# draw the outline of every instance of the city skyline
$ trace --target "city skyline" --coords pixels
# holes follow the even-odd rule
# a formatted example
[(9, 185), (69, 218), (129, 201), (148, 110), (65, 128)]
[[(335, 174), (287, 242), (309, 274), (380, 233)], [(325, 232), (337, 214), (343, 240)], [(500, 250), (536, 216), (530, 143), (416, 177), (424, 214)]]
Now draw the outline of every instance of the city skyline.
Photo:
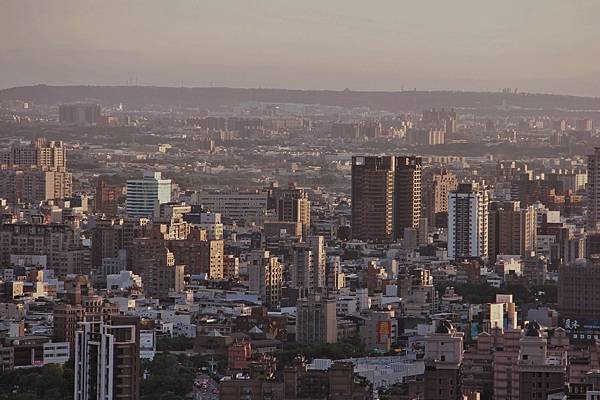
[(269, 0), (254, 1), (62, 0), (5, 0), (0, 3), (0, 363), (0, 400), (109, 400), (600, 400), (600, 85), (599, 2), (545, 0), (486, 2), (471, 0), (441, 1)]

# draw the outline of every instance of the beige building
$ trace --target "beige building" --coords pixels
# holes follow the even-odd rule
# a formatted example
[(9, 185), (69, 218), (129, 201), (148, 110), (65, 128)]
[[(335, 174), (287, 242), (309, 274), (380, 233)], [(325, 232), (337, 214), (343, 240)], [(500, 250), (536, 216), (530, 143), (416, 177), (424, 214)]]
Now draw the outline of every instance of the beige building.
[(490, 204), (488, 252), (492, 262), (501, 254), (508, 255), (520, 255), (524, 259), (531, 257), (535, 251), (537, 231), (536, 212), (533, 206), (521, 210), (519, 201), (509, 201), (507, 202), (494, 202)]
[(308, 194), (301, 188), (296, 187), (294, 184), (290, 184), (288, 188), (274, 190), (274, 194), (278, 219), (279, 221), (290, 222), (299, 222), (302, 226), (302, 232), (304, 236), (308, 235), (310, 231), (310, 202), (308, 198)]
[(394, 234), (395, 238), (400, 238), (404, 236), (404, 228), (411, 228), (417, 229), (420, 223), (422, 207), (421, 208), (422, 196), (421, 190), (422, 178), (422, 157), (408, 156), (395, 157), (394, 194)]
[(292, 256), (292, 262), (290, 266), (291, 276), (291, 287), (296, 288), (305, 288), (314, 290), (320, 288), (324, 288), (326, 284), (326, 256), (323, 236), (307, 236), (305, 242), (298, 243), (293, 245)]
[(48, 269), (53, 269), (58, 277), (63, 277), (69, 274), (86, 274), (89, 270), (89, 250), (84, 248), (78, 231), (65, 224), (53, 224), (49, 225), (17, 223), (18, 224), (0, 224), (0, 266), (9, 266), (11, 255), (46, 255), (46, 265)]
[[(449, 193), (456, 190), (458, 186), (458, 180), (455, 174), (443, 169), (441, 171), (432, 173), (427, 180), (428, 184), (423, 187), (425, 206), (427, 211), (426, 216), (431, 226), (447, 226), (448, 198)], [(445, 224), (440, 222), (445, 221)]]
[(55, 170), (46, 170), (35, 167), (31, 167), (19, 169), (7, 168), (3, 167), (0, 171), (0, 197), (5, 198), (11, 203), (22, 202), (38, 203), (46, 200), (61, 199), (72, 195), (72, 175), (63, 169)]
[(43, 169), (60, 169), (64, 170), (66, 167), (66, 150), (62, 141), (47, 141), (43, 138), (37, 138), (28, 145), (16, 145), (6, 150), (0, 151), (0, 164), (9, 167), (28, 168), (34, 166)]
[(296, 306), (296, 341), (300, 343), (309, 344), (332, 343), (338, 342), (337, 341), (336, 301), (327, 297), (319, 292), (310, 292), (307, 297), (299, 299)]
[(455, 400), (462, 399), (460, 380), (460, 371), (463, 359), (463, 347), (464, 333), (456, 331), (452, 325), (447, 321), (440, 321), (435, 332), (426, 337), (425, 342), (425, 354), (424, 358), (425, 364), (424, 391), (426, 400)]
[(260, 297), (263, 304), (270, 308), (275, 309), (280, 308), (281, 298), (281, 290), (283, 269), (281, 264), (277, 257), (271, 256), (268, 251), (255, 250), (247, 258), (248, 263), (249, 287), (250, 291), (257, 293)]

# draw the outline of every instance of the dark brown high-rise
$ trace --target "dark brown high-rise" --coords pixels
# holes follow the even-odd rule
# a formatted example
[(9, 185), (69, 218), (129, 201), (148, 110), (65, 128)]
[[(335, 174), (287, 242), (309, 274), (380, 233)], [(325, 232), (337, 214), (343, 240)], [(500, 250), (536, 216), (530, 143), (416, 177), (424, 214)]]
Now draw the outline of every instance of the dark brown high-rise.
[(418, 228), (421, 216), (421, 187), (422, 161), (420, 157), (408, 156), (357, 156), (352, 158), (352, 234), (353, 238), (366, 241), (384, 243), (403, 237), (405, 228)]
[(393, 241), (394, 237), (393, 223), (394, 219), (394, 186), (395, 158), (390, 156), (371, 156), (367, 157), (352, 157), (352, 234), (353, 238), (365, 241), (387, 243)]

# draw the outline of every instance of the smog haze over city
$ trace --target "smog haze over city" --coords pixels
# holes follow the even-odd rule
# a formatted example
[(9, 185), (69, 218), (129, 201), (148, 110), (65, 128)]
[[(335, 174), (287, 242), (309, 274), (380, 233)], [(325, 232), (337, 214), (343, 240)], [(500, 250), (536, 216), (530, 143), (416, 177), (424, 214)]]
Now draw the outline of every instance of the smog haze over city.
[(600, 96), (600, 43), (600, 27), (597, 22), (600, 5), (597, 1), (581, 0), (574, 4), (558, 0), (506, 1), (484, 2), (476, 0), (442, 1), (379, 1), (375, 3), (354, 0), (302, 1), (279, 0), (247, 1), (232, 0), (218, 1), (184, 0), (173, 2), (154, 0), (62, 1), (6, 0), (2, 2), (0, 57), (2, 68), (0, 88), (40, 83), (63, 84), (121, 85), (136, 82), (142, 85), (248, 87), (303, 89), (341, 89), (393, 91), (402, 89), (494, 91), (504, 87), (516, 87), (528, 92)]
[(0, 0), (0, 400), (219, 400), (595, 400), (600, 394), (600, 2), (584, 0), (422, 1), (286, 0), (160, 1), (156, 0)]

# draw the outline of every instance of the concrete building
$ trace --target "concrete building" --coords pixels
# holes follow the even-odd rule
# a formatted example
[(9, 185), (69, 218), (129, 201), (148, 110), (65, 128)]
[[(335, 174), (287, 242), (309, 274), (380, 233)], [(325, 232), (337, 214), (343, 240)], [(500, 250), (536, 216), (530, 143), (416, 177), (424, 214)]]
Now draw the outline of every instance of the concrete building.
[(72, 104), (63, 104), (59, 105), (59, 122), (62, 124), (89, 125), (95, 125), (101, 123), (101, 107), (99, 104), (83, 103), (74, 103)]
[(4, 168), (0, 169), (0, 197), (6, 199), (11, 203), (25, 202), (37, 204), (43, 201), (66, 198), (72, 195), (72, 174), (63, 169), (53, 170), (47, 170), (36, 167), (19, 169), (10, 169)]
[[(600, 281), (600, 259), (595, 257), (589, 260), (577, 262), (570, 265), (563, 265), (559, 267), (558, 288), (558, 309), (561, 319), (569, 321), (568, 326), (565, 327), (570, 335), (577, 335), (594, 334), (594, 332), (585, 332), (582, 327), (593, 321), (597, 321), (600, 317), (600, 298), (597, 291), (597, 282)], [(596, 330), (595, 334), (599, 334)]]
[(118, 209), (118, 202), (119, 198), (122, 194), (122, 188), (114, 186), (108, 185), (103, 177), (99, 177), (96, 187), (95, 198), (95, 209), (97, 213), (105, 214), (106, 216), (111, 217), (116, 216)]
[(449, 193), (456, 190), (458, 186), (458, 180), (455, 174), (443, 169), (440, 171), (432, 174), (428, 180), (428, 184), (423, 186), (424, 209), (427, 211), (422, 215), (426, 216), (431, 226), (447, 227), (447, 223), (448, 203)]
[(359, 240), (385, 243), (394, 241), (394, 200), (395, 158), (387, 155), (382, 157), (352, 157), (352, 237)]
[(310, 228), (310, 202), (308, 198), (308, 194), (301, 188), (296, 187), (294, 184), (290, 184), (288, 188), (274, 190), (274, 195), (275, 199), (277, 216), (279, 221), (288, 222), (299, 222), (302, 226), (302, 231), (304, 236), (308, 235)]
[(24, 168), (37, 167), (43, 170), (65, 170), (67, 161), (66, 150), (62, 141), (48, 141), (44, 138), (37, 138), (28, 145), (16, 145), (4, 150), (0, 150), (0, 165), (12, 168)]
[(0, 346), (0, 371), (4, 371), (16, 368), (22, 368), (39, 367), (50, 364), (57, 364), (61, 365), (69, 362), (70, 353), (69, 342), (53, 342), (48, 336), (26, 335), (4, 337), (3, 342)]
[(588, 181), (587, 195), (588, 199), (587, 210), (587, 223), (589, 228), (596, 230), (599, 228), (600, 216), (600, 147), (596, 147), (593, 154), (588, 155), (587, 181)]
[(185, 273), (194, 275), (201, 274), (206, 274), (209, 279), (221, 279), (225, 276), (224, 261), (224, 242), (222, 239), (218, 240), (208, 240), (206, 231), (202, 229), (193, 228), (187, 238), (180, 240), (171, 240), (165, 243), (168, 248), (174, 255), (174, 263), (185, 265)]
[(194, 204), (201, 205), (213, 212), (218, 212), (225, 218), (230, 219), (239, 223), (244, 222), (249, 218), (256, 218), (265, 214), (267, 207), (268, 196), (267, 192), (234, 192), (230, 193), (197, 193), (192, 196), (192, 200)]
[(310, 292), (307, 297), (299, 299), (297, 303), (296, 334), (296, 341), (300, 343), (309, 344), (332, 343), (338, 342), (337, 341), (336, 299), (331, 299), (320, 293), (316, 292)]
[(339, 256), (329, 256), (327, 260), (326, 269), (326, 288), (331, 291), (334, 292), (344, 287), (345, 287), (345, 276), (342, 270), (341, 264)]
[(0, 266), (9, 266), (11, 262), (11, 256), (18, 255), (24, 256), (29, 255), (46, 255), (46, 268), (53, 269), (58, 277), (63, 277), (69, 274), (87, 273), (89, 269), (89, 250), (84, 248), (78, 231), (65, 224), (33, 224), (18, 223), (14, 224), (0, 224)]
[(460, 372), (463, 359), (463, 340), (464, 334), (461, 332), (457, 332), (449, 321), (440, 321), (435, 333), (428, 335), (425, 340), (425, 375), (424, 379), (425, 395), (425, 400), (441, 400), (462, 399)]
[(564, 389), (566, 383), (567, 363), (567, 356), (566, 351), (560, 352), (555, 351), (554, 354), (548, 353), (548, 340), (543, 334), (539, 325), (534, 320), (528, 324), (520, 341), (520, 346), (518, 360), (518, 389), (518, 397), (512, 397), (519, 400), (532, 399), (545, 399), (551, 393), (557, 390)]
[(307, 236), (306, 241), (294, 245), (292, 250), (291, 277), (291, 287), (296, 288), (305, 288), (313, 290), (326, 287), (326, 256), (323, 236)]
[(222, 379), (219, 388), (220, 400), (261, 400), (265, 399), (278, 400), (302, 400), (317, 399), (340, 400), (369, 400), (373, 398), (373, 387), (363, 378), (356, 376), (351, 362), (339, 361), (334, 362), (328, 369), (308, 369), (308, 365), (301, 359), (296, 359), (289, 365), (285, 366), (282, 380), (275, 380), (272, 371), (265, 363), (251, 363), (249, 377), (240, 379)]
[(131, 218), (151, 218), (159, 215), (159, 208), (160, 204), (171, 202), (171, 180), (167, 179), (162, 179), (160, 172), (145, 172), (142, 179), (130, 180), (127, 181), (127, 189), (126, 208), (127, 216)]
[(363, 327), (361, 336), (365, 338), (365, 342), (367, 351), (372, 352), (386, 353), (391, 350), (397, 339), (397, 320), (393, 317), (393, 313), (388, 311), (384, 311), (368, 310), (365, 315), (366, 318), (364, 327)]
[(207, 231), (207, 236), (209, 240), (223, 240), (223, 224), (221, 221), (221, 214), (219, 213), (204, 212), (200, 214), (200, 222), (197, 226)]
[(147, 266), (144, 271), (143, 280), (144, 292), (149, 296), (157, 298), (164, 298), (168, 296), (170, 292), (182, 292), (185, 286), (184, 279), (184, 265), (159, 265), (161, 264)]
[(258, 293), (263, 304), (272, 309), (276, 309), (280, 307), (281, 297), (282, 273), (283, 274), (282, 266), (277, 257), (271, 256), (268, 251), (263, 251), (257, 250), (248, 255), (247, 259), (248, 263), (249, 287), (250, 291)]
[(421, 146), (440, 145), (444, 145), (446, 138), (445, 139), (446, 133), (443, 129), (435, 128), (419, 129), (415, 128), (407, 129), (406, 138), (407, 144), (414, 146)]
[(113, 316), (109, 325), (101, 322), (82, 322), (76, 335), (75, 354), (75, 371), (74, 400), (103, 399), (113, 399), (136, 400), (140, 398), (139, 386), (140, 366), (140, 322), (137, 317), (125, 316)]
[(421, 157), (409, 156), (397, 156), (395, 160), (394, 187), (394, 234), (395, 238), (403, 238), (405, 228), (412, 228), (416, 229), (419, 227), (421, 215), (421, 206), (422, 161)]
[(494, 262), (498, 255), (519, 255), (524, 259), (532, 257), (535, 251), (537, 231), (536, 214), (535, 210), (533, 206), (521, 210), (518, 200), (508, 202), (493, 202), (490, 204), (489, 223), (489, 240), (488, 251), (490, 259)]
[(455, 259), (458, 258), (483, 258), (488, 256), (488, 242), (489, 238), (488, 223), (488, 190), (475, 188), (472, 184), (460, 184), (457, 190), (449, 193), (448, 214), (448, 257)]

